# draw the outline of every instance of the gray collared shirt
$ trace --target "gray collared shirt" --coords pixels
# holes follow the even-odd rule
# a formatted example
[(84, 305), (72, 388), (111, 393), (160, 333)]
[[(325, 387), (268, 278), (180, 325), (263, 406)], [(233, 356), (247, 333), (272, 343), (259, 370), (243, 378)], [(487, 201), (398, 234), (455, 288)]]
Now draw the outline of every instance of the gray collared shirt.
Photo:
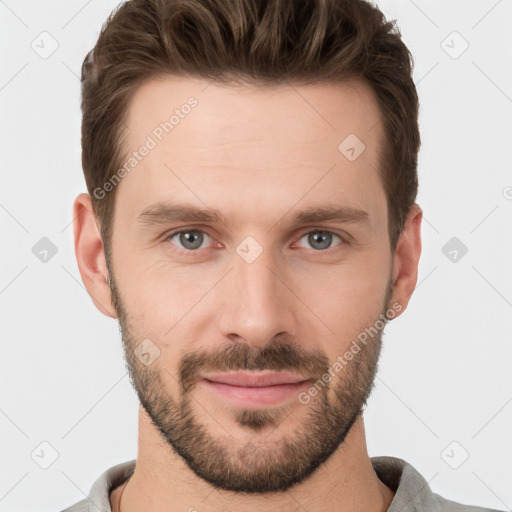
[[(382, 482), (396, 493), (387, 512), (503, 512), (496, 509), (491, 509), (461, 504), (444, 498), (437, 494), (432, 492), (427, 482), (414, 467), (402, 459), (388, 456), (371, 457), (371, 462), (375, 471)], [(104, 472), (92, 486), (89, 496), (61, 512), (111, 512), (110, 499), (110, 492), (128, 479), (133, 473), (136, 461), (132, 460), (115, 466)]]

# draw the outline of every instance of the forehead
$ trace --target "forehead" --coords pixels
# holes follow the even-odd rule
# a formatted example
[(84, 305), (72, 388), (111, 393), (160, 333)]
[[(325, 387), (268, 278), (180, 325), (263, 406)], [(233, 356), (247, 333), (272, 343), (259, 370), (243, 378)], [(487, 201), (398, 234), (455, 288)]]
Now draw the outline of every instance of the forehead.
[[(369, 85), (361, 80), (352, 79), (336, 84), (321, 83), (312, 85), (296, 85), (256, 86), (215, 83), (196, 78), (162, 75), (142, 84), (133, 94), (127, 109), (127, 129), (128, 141), (133, 146), (140, 135), (151, 133), (160, 124), (170, 120), (175, 115), (171, 122), (174, 139), (179, 138), (181, 132), (185, 132), (189, 143), (203, 148), (212, 143), (246, 141), (250, 139), (284, 140), (291, 143), (296, 142), (314, 141), (316, 136), (323, 138), (329, 133), (335, 141), (344, 134), (356, 133), (366, 142), (380, 133), (380, 115), (375, 94)], [(187, 131), (185, 125), (190, 123), (181, 123), (188, 117), (193, 117), (193, 133)], [(302, 121), (299, 126), (293, 121)]]
[(358, 79), (336, 84), (295, 85), (291, 84), (269, 87), (211, 83), (196, 78), (163, 76), (144, 83), (134, 94), (128, 106), (124, 134), (125, 161), (144, 146), (150, 147), (129, 171), (118, 186), (117, 194), (130, 198), (127, 214), (134, 216), (153, 202), (179, 198), (196, 201), (207, 197), (223, 210), (222, 201), (238, 205), (243, 190), (245, 206), (258, 205), (262, 209), (277, 202), (295, 202), (305, 195), (310, 199), (325, 197), (330, 203), (336, 199), (346, 206), (377, 208), (385, 197), (378, 173), (382, 133), (378, 103), (370, 86)]

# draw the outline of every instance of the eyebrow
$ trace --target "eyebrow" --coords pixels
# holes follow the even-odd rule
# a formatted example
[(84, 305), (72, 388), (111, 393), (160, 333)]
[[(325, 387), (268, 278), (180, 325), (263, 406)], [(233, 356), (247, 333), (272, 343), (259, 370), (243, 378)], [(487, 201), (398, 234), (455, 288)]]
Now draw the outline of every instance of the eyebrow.
[[(189, 204), (158, 202), (144, 209), (137, 218), (137, 224), (149, 226), (165, 224), (173, 222), (194, 222), (221, 223), (228, 226), (226, 218), (222, 213), (214, 209), (208, 208), (204, 209), (195, 207)], [(326, 206), (324, 207), (310, 207), (296, 213), (292, 218), (291, 224), (294, 225), (331, 221), (335, 221), (343, 223), (367, 223), (369, 219), (369, 214), (365, 211), (357, 208), (346, 206)]]

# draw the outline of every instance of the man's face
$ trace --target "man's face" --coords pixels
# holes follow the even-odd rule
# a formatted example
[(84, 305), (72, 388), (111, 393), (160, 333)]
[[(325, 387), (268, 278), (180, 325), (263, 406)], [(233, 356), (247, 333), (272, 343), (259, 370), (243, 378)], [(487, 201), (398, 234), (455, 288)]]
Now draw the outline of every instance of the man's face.
[[(307, 477), (337, 450), (361, 412), (372, 388), (381, 346), (383, 316), (390, 309), (392, 256), (389, 247), (386, 196), (378, 175), (381, 129), (376, 101), (369, 87), (361, 83), (266, 89), (221, 86), (191, 79), (168, 78), (149, 82), (137, 91), (128, 109), (126, 145), (131, 152), (152, 140), (150, 151), (117, 186), (110, 269), (112, 297), (120, 323), (128, 368), (141, 404), (164, 439), (197, 475), (219, 488), (256, 494), (286, 489)], [(204, 379), (207, 374), (254, 369), (259, 374), (285, 370), (310, 382), (279, 389), (280, 396), (228, 396)], [(156, 205), (184, 206), (219, 212), (226, 222), (163, 215)], [(358, 220), (316, 217), (295, 222), (298, 212), (329, 208), (356, 209), (367, 213)], [(193, 96), (198, 104), (181, 110), (177, 124), (167, 133), (157, 128)], [(337, 146), (352, 133), (366, 146), (360, 155)], [(140, 215), (152, 208), (153, 215)], [(345, 357), (352, 347), (353, 358)]]

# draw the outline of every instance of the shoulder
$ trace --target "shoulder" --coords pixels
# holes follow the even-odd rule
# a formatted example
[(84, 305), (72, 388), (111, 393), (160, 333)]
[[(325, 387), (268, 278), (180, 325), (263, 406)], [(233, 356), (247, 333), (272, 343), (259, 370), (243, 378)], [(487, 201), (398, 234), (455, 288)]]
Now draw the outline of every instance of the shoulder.
[(371, 457), (372, 465), (380, 480), (394, 492), (394, 497), (387, 512), (504, 512), (499, 510), (467, 505), (447, 499), (432, 491), (424, 477), (408, 462), (398, 457), (383, 456)]
[(111, 512), (110, 495), (111, 491), (126, 481), (133, 473), (135, 469), (136, 460), (130, 460), (116, 465), (104, 471), (101, 475), (93, 484), (89, 493), (88, 497), (63, 510), (62, 512)]
[(436, 505), (436, 510), (440, 512), (503, 512), (496, 509), (483, 508), (481, 507), (463, 504), (449, 500), (435, 493), (432, 493), (432, 501), (434, 501)]
[(60, 512), (89, 512), (89, 510), (88, 499), (84, 499), (67, 508)]

